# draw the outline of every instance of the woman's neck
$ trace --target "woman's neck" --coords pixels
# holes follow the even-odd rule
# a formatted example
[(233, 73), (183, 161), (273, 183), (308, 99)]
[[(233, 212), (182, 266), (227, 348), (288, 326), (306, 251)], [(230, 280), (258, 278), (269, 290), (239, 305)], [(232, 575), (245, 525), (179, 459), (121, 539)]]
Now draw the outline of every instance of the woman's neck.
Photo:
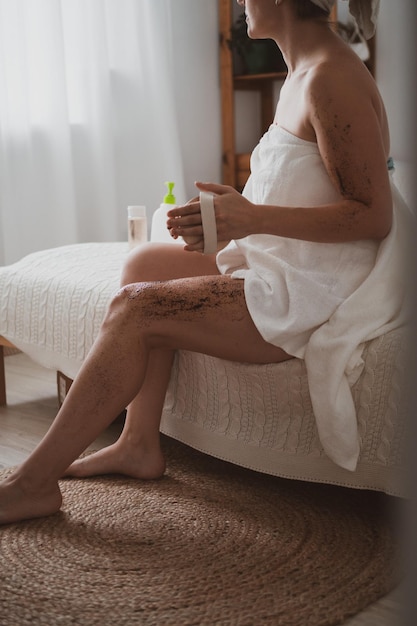
[(292, 21), (274, 38), (282, 53), (290, 75), (299, 71), (304, 71), (317, 62), (328, 45), (330, 40), (334, 43), (338, 40), (338, 36), (332, 31), (328, 22), (320, 20), (313, 21), (309, 20)]

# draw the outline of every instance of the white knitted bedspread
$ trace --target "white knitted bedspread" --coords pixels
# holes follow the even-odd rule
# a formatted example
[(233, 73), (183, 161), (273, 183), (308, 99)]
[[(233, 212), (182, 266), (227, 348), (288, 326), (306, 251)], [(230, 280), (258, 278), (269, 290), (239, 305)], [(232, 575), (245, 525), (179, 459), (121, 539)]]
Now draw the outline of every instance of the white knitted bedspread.
[(204, 452), (255, 470), (287, 478), (328, 483), (349, 487), (378, 490), (389, 494), (403, 497), (407, 496), (407, 475), (404, 451), (408, 410), (406, 363), (407, 331), (402, 327), (370, 341), (364, 349), (364, 371), (352, 389), (357, 414), (360, 443), (360, 454), (356, 471), (351, 472), (333, 463), (325, 454), (319, 439), (309, 393), (306, 368), (303, 360), (293, 359), (279, 364), (257, 365), (233, 363), (204, 355), (181, 351), (177, 354), (166, 399), (161, 426), (162, 431)]
[(37, 362), (47, 367), (60, 371), (70, 377), (74, 378), (93, 343), (97, 335), (111, 297), (118, 290), (123, 262), (128, 252), (128, 245), (124, 242), (88, 243), (64, 246), (30, 254), (14, 264), (0, 268), (0, 333)]
[[(408, 338), (406, 330), (398, 329), (369, 342), (364, 352), (365, 368), (353, 391), (358, 420), (361, 448), (357, 471), (351, 472), (340, 468), (327, 458), (320, 444), (310, 399), (304, 362), (296, 358), (280, 364), (260, 365), (237, 364), (196, 353), (181, 351), (177, 354), (165, 403), (161, 426), (163, 432), (207, 453), (253, 469), (279, 476), (382, 491), (394, 495), (405, 496), (407, 491), (404, 445), (406, 438), (407, 405), (405, 348)], [(0, 268), (0, 333), (37, 362), (74, 378), (96, 337), (110, 300), (118, 288), (122, 266), (128, 251), (127, 243), (115, 242), (71, 245), (35, 253), (12, 265)]]

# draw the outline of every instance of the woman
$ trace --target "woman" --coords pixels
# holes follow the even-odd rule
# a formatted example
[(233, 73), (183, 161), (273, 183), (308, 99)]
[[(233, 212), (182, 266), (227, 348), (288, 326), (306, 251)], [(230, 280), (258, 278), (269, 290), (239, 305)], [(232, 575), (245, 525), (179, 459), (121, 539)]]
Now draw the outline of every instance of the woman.
[[(4, 523), (52, 514), (62, 506), (58, 480), (62, 475), (85, 476), (114, 472), (148, 480), (163, 476), (165, 465), (159, 442), (159, 422), (175, 349), (186, 349), (240, 362), (261, 363), (278, 362), (304, 354), (311, 334), (327, 320), (368, 275), (374, 265), (380, 242), (389, 234), (392, 222), (392, 200), (386, 163), (389, 155), (389, 134), (384, 107), (374, 81), (360, 60), (328, 25), (331, 0), (237, 0), (245, 8), (250, 38), (273, 38), (282, 51), (288, 70), (273, 124), (253, 154), (251, 177), (243, 195), (228, 186), (198, 183), (197, 188), (214, 194), (218, 240), (232, 242), (216, 257), (202, 255), (202, 227), (198, 200), (170, 211), (168, 225), (174, 238), (184, 235), (200, 237), (195, 245), (177, 246), (149, 244), (132, 252), (123, 271), (121, 289), (112, 301), (98, 337), (48, 433), (25, 462), (0, 486), (0, 521)], [(84, 459), (73, 462), (127, 405), (127, 419), (117, 443)], [(332, 260), (340, 259), (336, 269)]]

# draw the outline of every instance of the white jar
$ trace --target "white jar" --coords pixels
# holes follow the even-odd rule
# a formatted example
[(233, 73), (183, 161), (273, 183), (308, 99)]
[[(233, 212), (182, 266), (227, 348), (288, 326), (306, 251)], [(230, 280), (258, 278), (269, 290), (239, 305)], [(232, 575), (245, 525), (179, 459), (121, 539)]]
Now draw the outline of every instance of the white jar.
[(147, 242), (147, 219), (145, 206), (141, 205), (133, 205), (127, 207), (128, 217), (128, 239), (129, 249), (133, 249), (137, 245)]

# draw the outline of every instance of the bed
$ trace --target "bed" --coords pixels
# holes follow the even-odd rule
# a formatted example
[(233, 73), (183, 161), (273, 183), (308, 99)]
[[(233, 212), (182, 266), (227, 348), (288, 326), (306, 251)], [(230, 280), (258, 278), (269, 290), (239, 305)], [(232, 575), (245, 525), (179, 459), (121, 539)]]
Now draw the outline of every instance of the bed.
[[(361, 450), (357, 469), (353, 472), (339, 467), (326, 456), (320, 443), (310, 399), (304, 361), (295, 359), (279, 364), (257, 365), (239, 364), (180, 350), (176, 355), (161, 422), (161, 432), (206, 453), (254, 470), (290, 479), (327, 483), (346, 487), (375, 490), (399, 497), (407, 497), (407, 477), (405, 451), (408, 404), (406, 356), (408, 332), (406, 327), (400, 327), (367, 343), (364, 353), (365, 368), (352, 389), (357, 415)], [(0, 345), (15, 346), (40, 364), (57, 372), (61, 400), (84, 360), (98, 332), (108, 304), (118, 287), (121, 268), (128, 251), (126, 242), (76, 244), (33, 253), (11, 265), (0, 268)], [(0, 370), (0, 390), (3, 383), (5, 401), (4, 371)]]

